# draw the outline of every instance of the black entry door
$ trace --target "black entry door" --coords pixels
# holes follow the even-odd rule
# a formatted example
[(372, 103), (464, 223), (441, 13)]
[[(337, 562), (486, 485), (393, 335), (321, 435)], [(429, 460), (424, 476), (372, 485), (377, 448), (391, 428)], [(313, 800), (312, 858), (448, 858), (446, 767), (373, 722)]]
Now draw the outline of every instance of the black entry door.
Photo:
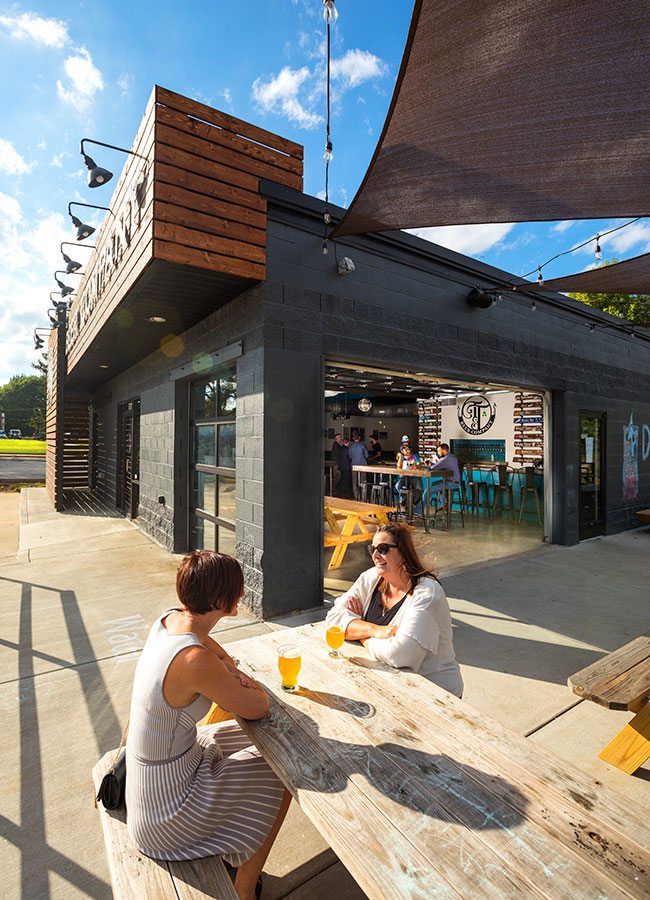
[(120, 404), (118, 408), (118, 460), (117, 483), (117, 507), (123, 514), (135, 519), (138, 515), (139, 495), (139, 456), (140, 434), (140, 402), (139, 398)]
[(604, 458), (605, 414), (581, 413), (579, 434), (580, 448), (579, 492), (579, 539), (584, 539), (605, 533)]

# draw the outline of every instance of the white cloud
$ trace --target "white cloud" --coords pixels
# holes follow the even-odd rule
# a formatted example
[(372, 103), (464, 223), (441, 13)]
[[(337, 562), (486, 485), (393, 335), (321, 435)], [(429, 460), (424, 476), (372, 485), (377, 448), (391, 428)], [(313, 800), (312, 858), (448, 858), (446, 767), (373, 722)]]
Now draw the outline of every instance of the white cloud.
[(608, 250), (611, 248), (615, 253), (626, 254), (634, 248), (636, 255), (640, 253), (650, 252), (650, 225), (644, 222), (636, 222), (612, 234), (601, 237), (600, 242), (604, 253), (606, 245)]
[(232, 108), (233, 102), (231, 89), (227, 87), (222, 90), (222, 96), (226, 103)]
[(301, 88), (311, 77), (311, 71), (306, 67), (295, 69), (285, 66), (278, 75), (265, 82), (261, 77), (257, 78), (253, 84), (252, 89), (253, 98), (263, 112), (283, 113), (289, 120), (297, 123), (299, 127), (306, 129), (313, 129), (323, 121), (323, 116), (306, 108), (298, 99), (298, 94)]
[(94, 65), (90, 54), (85, 47), (81, 47), (75, 55), (68, 57), (63, 64), (70, 83), (67, 87), (59, 79), (56, 84), (59, 97), (65, 102), (83, 111), (90, 106), (95, 94), (103, 89), (104, 85), (102, 74)]
[(134, 77), (131, 73), (123, 72), (119, 76), (117, 80), (117, 86), (122, 96), (124, 97), (128, 95), (134, 82)]
[(410, 233), (461, 253), (472, 255), (482, 252), (499, 244), (514, 226), (510, 223), (497, 224), (480, 224), (456, 225), (411, 229)]
[(37, 145), (37, 149), (44, 151), (47, 149), (47, 143), (45, 139), (43, 138)]
[(68, 42), (69, 36), (66, 24), (61, 20), (50, 18), (46, 19), (38, 16), (33, 13), (25, 13), (15, 16), (0, 16), (0, 26), (7, 29), (11, 37), (22, 40), (31, 40), (42, 47), (61, 48)]
[(19, 175), (28, 173), (32, 169), (32, 164), (28, 164), (10, 141), (0, 138), (0, 170), (12, 175), (17, 174)]
[(575, 220), (565, 220), (555, 223), (551, 228), (551, 232), (562, 234), (575, 224)]
[(340, 81), (345, 88), (353, 88), (371, 79), (383, 77), (387, 72), (387, 66), (376, 56), (368, 51), (355, 49), (347, 51), (341, 58), (331, 60), (331, 76), (333, 81)]
[(33, 228), (27, 227), (20, 204), (16, 199), (0, 192), (0, 269), (4, 275), (0, 284), (0, 332), (7, 337), (0, 360), (0, 385), (16, 373), (33, 374), (31, 363), (39, 357), (33, 348), (33, 328), (48, 326), (47, 311), (50, 305), (49, 293), (57, 287), (52, 278), (53, 271), (61, 267), (60, 242), (67, 239), (74, 240), (74, 232), (68, 220), (61, 213), (43, 213)]
[(72, 155), (67, 151), (62, 151), (61, 153), (55, 154), (51, 161), (50, 165), (56, 167), (62, 167), (64, 159), (68, 158)]

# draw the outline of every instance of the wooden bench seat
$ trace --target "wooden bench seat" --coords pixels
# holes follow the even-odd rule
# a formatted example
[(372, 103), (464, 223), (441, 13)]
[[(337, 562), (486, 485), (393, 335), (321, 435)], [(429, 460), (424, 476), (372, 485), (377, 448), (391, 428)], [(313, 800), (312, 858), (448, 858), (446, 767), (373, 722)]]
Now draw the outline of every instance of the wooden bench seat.
[(568, 678), (568, 684), (575, 693), (600, 705), (613, 709), (624, 709), (637, 713), (634, 717), (599, 754), (599, 758), (631, 774), (650, 757), (650, 631), (602, 658)]
[(650, 509), (643, 510), (637, 510), (634, 515), (639, 519), (642, 524), (650, 524)]
[[(179, 898), (183, 900), (203, 900), (208, 897), (220, 900), (239, 900), (231, 879), (220, 857), (215, 856), (186, 861), (158, 861), (140, 854), (128, 838), (125, 809), (107, 811), (100, 802), (98, 806), (106, 850), (113, 892), (115, 900), (162, 900), (166, 898)], [(111, 766), (116, 751), (112, 750), (105, 754), (91, 771), (96, 795), (103, 776)]]

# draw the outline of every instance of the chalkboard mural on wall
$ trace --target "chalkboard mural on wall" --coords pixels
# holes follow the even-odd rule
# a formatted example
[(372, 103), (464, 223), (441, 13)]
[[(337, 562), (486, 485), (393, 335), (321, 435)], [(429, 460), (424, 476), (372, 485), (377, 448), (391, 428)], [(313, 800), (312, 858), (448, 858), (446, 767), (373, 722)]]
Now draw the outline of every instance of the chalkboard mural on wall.
[(459, 423), (462, 429), (469, 434), (478, 435), (482, 434), (489, 430), (494, 422), (496, 414), (496, 406), (491, 403), (487, 398), (481, 395), (476, 395), (468, 398), (458, 407), (458, 415)]
[(629, 423), (623, 427), (623, 468), (622, 472), (623, 484), (623, 498), (628, 501), (636, 501), (638, 494), (638, 460), (639, 426), (634, 424), (633, 419), (633, 415), (631, 413)]

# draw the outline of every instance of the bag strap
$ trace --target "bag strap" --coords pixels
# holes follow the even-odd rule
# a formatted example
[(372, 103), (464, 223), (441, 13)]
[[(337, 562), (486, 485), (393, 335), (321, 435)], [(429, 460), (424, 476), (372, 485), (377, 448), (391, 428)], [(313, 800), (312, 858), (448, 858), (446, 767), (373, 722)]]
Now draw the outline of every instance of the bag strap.
[(125, 743), (129, 727), (130, 719), (127, 719), (126, 723), (123, 730), (119, 746), (118, 746), (110, 771), (114, 771), (117, 762), (119, 758)]

